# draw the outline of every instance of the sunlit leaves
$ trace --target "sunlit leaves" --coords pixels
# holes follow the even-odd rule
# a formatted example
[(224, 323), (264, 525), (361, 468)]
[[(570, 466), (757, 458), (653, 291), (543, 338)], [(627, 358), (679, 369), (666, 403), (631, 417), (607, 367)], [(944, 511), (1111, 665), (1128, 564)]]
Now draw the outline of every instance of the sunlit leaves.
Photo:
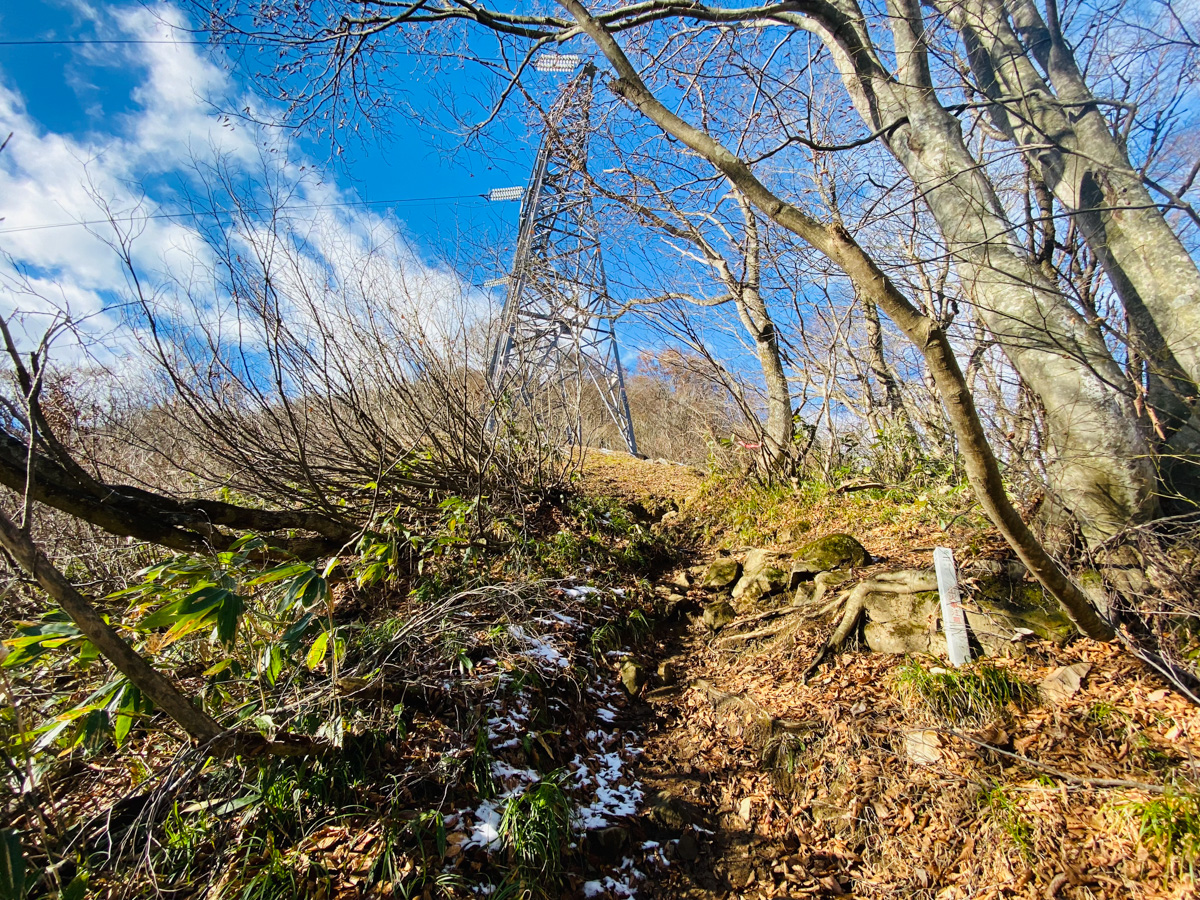
[(306, 656), (306, 665), (310, 670), (314, 670), (323, 662), (327, 650), (330, 633), (327, 631), (322, 631), (315, 640)]

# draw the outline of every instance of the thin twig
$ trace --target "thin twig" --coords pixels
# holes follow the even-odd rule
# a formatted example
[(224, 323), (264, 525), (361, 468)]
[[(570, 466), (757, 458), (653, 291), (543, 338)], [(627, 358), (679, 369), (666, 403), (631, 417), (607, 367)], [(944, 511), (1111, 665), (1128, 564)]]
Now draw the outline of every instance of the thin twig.
[(1052, 775), (1057, 778), (1073, 783), (1094, 787), (1104, 787), (1136, 789), (1152, 793), (1162, 794), (1166, 790), (1165, 786), (1120, 779), (1093, 778), (1074, 775), (1020, 754), (1005, 750), (952, 728), (939, 728), (934, 730), (959, 738), (977, 746)]

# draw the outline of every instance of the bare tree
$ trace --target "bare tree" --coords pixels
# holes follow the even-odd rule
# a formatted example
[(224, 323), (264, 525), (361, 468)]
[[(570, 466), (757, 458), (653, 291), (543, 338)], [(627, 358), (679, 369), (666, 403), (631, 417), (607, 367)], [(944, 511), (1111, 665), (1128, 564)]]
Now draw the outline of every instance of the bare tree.
[[(780, 338), (765, 296), (763, 269), (770, 263), (755, 209), (736, 191), (717, 200), (717, 210), (688, 214), (674, 198), (639, 173), (624, 173), (627, 190), (596, 187), (611, 202), (620, 205), (641, 224), (664, 237), (674, 253), (699, 266), (717, 285), (720, 293), (707, 298), (679, 290), (627, 300), (624, 308), (640, 307), (640, 318), (653, 327), (657, 319), (650, 307), (673, 301), (711, 310), (731, 305), (756, 358), (765, 388), (766, 422), (759, 429), (757, 411), (747, 401), (745, 387), (724, 373), (732, 393), (742, 406), (746, 421), (760, 431), (764, 472), (787, 474), (792, 462), (794, 429), (792, 401)], [(730, 199), (738, 206), (741, 232), (719, 215), (721, 202)], [(694, 352), (707, 355), (697, 341), (689, 341)], [(719, 250), (715, 238), (720, 238), (729, 251)], [(667, 280), (659, 275), (657, 287)], [(661, 264), (652, 266), (653, 271), (661, 271)], [(716, 235), (706, 235), (704, 225)]]

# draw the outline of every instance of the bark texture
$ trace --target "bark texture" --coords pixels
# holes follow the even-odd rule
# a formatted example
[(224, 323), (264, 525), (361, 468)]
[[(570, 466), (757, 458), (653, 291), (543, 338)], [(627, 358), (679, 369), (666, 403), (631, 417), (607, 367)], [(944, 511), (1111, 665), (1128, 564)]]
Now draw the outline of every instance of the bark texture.
[(735, 292), (735, 302), (744, 327), (753, 340), (766, 387), (767, 411), (765, 455), (769, 470), (784, 468), (793, 442), (794, 430), (790, 390), (783, 364), (782, 352), (774, 324), (761, 293), (761, 245), (755, 213), (743, 196), (738, 195), (745, 215), (746, 231), (746, 267), (743, 284), (729, 283), (728, 287)]
[[(1096, 254), (1130, 317), (1139, 351), (1148, 362), (1150, 403), (1160, 414), (1160, 424), (1171, 438), (1196, 414), (1200, 376), (1200, 270), (1170, 225), (1100, 109), (1100, 104), (1087, 85), (1053, 15), (1047, 23), (1031, 0), (971, 0), (958, 4), (937, 4), (963, 36), (978, 85), (995, 101), (991, 118), (1028, 156), (1058, 200), (1073, 213), (1089, 247)], [(1189, 428), (1188, 440), (1195, 446), (1196, 430)]]
[(819, 20), (797, 17), (798, 23), (818, 32), (832, 53), (846, 88), (868, 128), (883, 132), (885, 143), (910, 176), (941, 229), (961, 284), (977, 315), (996, 338), (1027, 385), (1042, 399), (1052, 440), (1052, 474), (1058, 494), (1075, 515), (1090, 542), (1100, 542), (1135, 522), (1152, 518), (1158, 511), (1157, 478), (1150, 448), (1137, 425), (1132, 398), (1121, 371), (1103, 343), (1015, 238), (1015, 231), (984, 172), (965, 145), (958, 121), (937, 102), (930, 76), (919, 9), (914, 0), (892, 0), (888, 7), (897, 60), (896, 73), (888, 72), (877, 59), (859, 7), (850, 0), (840, 0), (836, 13), (823, 12)]

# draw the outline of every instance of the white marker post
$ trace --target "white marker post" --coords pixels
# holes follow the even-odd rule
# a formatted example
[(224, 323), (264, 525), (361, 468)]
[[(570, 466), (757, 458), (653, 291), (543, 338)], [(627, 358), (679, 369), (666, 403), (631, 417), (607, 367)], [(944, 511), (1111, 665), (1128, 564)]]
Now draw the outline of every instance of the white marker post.
[(971, 662), (965, 613), (962, 605), (953, 556), (951, 549), (937, 546), (934, 551), (934, 562), (943, 619), (943, 627), (947, 642), (948, 653), (951, 663), (956, 667)]

